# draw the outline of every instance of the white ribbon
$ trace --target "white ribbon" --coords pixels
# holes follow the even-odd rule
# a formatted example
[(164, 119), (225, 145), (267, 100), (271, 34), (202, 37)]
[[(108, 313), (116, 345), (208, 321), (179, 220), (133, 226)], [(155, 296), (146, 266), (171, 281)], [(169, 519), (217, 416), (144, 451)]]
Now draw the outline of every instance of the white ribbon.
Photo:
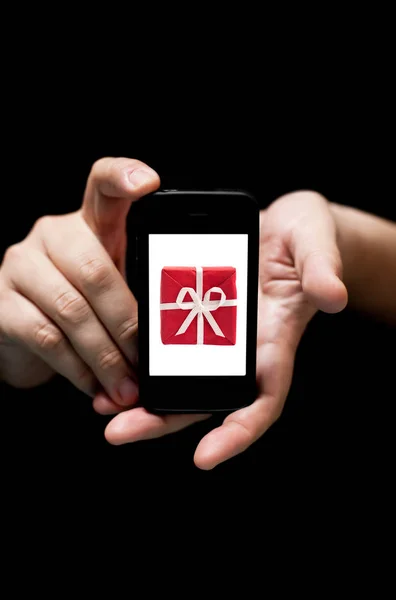
[[(203, 279), (203, 271), (202, 267), (196, 267), (196, 290), (189, 287), (182, 287), (174, 303), (160, 303), (160, 310), (172, 310), (176, 309), (191, 310), (175, 335), (180, 335), (186, 332), (192, 321), (197, 315), (197, 344), (204, 344), (204, 317), (205, 317), (215, 334), (221, 337), (225, 337), (219, 326), (211, 313), (222, 306), (237, 306), (237, 299), (227, 300), (224, 291), (218, 287), (213, 287), (208, 290), (202, 299)], [(219, 300), (211, 300), (210, 296), (212, 292), (220, 293), (221, 296)], [(188, 292), (193, 300), (189, 302), (182, 302)]]

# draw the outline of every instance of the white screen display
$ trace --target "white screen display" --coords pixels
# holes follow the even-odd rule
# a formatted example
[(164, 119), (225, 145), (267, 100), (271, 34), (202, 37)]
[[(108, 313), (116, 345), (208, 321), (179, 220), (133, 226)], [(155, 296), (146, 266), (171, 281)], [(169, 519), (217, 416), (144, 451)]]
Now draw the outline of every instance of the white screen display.
[(242, 376), (246, 374), (247, 285), (248, 234), (149, 234), (149, 372), (151, 376)]

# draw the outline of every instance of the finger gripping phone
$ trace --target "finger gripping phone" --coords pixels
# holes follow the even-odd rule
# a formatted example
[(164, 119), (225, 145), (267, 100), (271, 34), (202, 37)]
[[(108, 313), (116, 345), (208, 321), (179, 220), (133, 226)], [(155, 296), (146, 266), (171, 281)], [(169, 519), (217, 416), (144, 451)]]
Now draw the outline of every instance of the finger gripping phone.
[(256, 364), (259, 210), (255, 199), (247, 192), (222, 190), (208, 191), (162, 190), (137, 201), (133, 217), (136, 239), (136, 261), (139, 331), (139, 379), (140, 401), (148, 410), (158, 413), (192, 413), (236, 410), (253, 402), (256, 396)]

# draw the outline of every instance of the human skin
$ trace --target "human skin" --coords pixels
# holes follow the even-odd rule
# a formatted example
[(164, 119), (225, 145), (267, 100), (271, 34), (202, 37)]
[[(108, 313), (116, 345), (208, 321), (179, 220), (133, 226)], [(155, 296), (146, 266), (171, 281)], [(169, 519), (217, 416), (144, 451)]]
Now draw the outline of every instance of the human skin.
[[(0, 377), (10, 384), (19, 387), (34, 387), (59, 372), (92, 398), (94, 409), (101, 414), (119, 413), (107, 426), (105, 434), (110, 443), (119, 444), (161, 436), (181, 429), (208, 416), (204, 415), (153, 415), (138, 405), (136, 338), (137, 328), (137, 303), (124, 279), (126, 240), (125, 222), (131, 203), (159, 186), (159, 177), (151, 168), (137, 160), (106, 158), (95, 163), (89, 176), (81, 210), (71, 214), (40, 219), (24, 241), (8, 249), (0, 269)], [(351, 305), (372, 315), (396, 323), (396, 225), (349, 207), (332, 204), (316, 192), (300, 191), (282, 196), (261, 213), (260, 235), (259, 318), (257, 344), (257, 380), (260, 392), (253, 404), (227, 416), (222, 425), (208, 433), (198, 445), (194, 458), (197, 467), (209, 469), (243, 451), (263, 434), (280, 415), (290, 387), (296, 349), (306, 326), (318, 309), (331, 313), (340, 312), (349, 301)]]

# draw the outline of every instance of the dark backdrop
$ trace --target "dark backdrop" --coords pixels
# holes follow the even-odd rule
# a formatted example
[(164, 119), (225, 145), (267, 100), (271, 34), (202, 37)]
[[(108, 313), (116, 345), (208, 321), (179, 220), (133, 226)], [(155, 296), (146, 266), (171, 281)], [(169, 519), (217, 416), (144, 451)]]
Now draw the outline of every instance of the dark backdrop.
[[(29, 497), (29, 506), (54, 506), (64, 502), (81, 510), (105, 503), (111, 517), (121, 508), (135, 511), (149, 497), (159, 505), (168, 497), (175, 506), (189, 506), (185, 498), (203, 492), (203, 502), (219, 510), (226, 503), (233, 507), (242, 494), (252, 506), (262, 509), (269, 497), (283, 501), (298, 520), (298, 499), (303, 498), (306, 506), (322, 507), (324, 501), (349, 509), (373, 491), (386, 499), (391, 466), (388, 427), (391, 403), (395, 398), (393, 373), (395, 330), (347, 310), (339, 316), (317, 315), (309, 326), (299, 348), (291, 391), (282, 417), (265, 436), (242, 455), (207, 473), (198, 471), (191, 462), (196, 443), (212, 424), (204, 423), (164, 439), (113, 448), (102, 437), (107, 419), (93, 413), (89, 400), (61, 379), (34, 390), (22, 391), (0, 386), (3, 414), (4, 476), (11, 505)], [(302, 188), (314, 189), (336, 202), (350, 204), (393, 219), (391, 162), (382, 140), (388, 133), (379, 113), (364, 119), (357, 103), (341, 96), (323, 100), (324, 93), (308, 94), (296, 105), (289, 94), (269, 106), (266, 101), (227, 104), (223, 99), (210, 98), (191, 107), (183, 102), (171, 111), (154, 109), (149, 115), (124, 106), (120, 112), (89, 117), (89, 110), (30, 111), (16, 120), (4, 173), (7, 189), (2, 199), (0, 223), (0, 244), (2, 248), (24, 237), (36, 219), (46, 213), (64, 213), (78, 208), (91, 164), (102, 155), (123, 155), (142, 159), (159, 171), (164, 187), (194, 187), (205, 186), (246, 188), (254, 193), (263, 207), (285, 192)]]

